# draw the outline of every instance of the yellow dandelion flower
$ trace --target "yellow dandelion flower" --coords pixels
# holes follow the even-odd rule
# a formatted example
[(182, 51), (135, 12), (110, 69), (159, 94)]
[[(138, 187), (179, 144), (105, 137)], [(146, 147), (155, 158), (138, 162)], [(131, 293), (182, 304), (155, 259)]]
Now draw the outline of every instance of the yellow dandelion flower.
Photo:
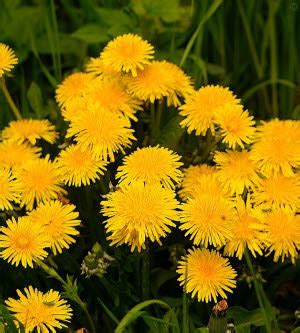
[(116, 179), (119, 179), (121, 185), (125, 184), (129, 184), (136, 181), (142, 181), (146, 183), (161, 183), (164, 187), (174, 188), (174, 185), (180, 181), (183, 173), (178, 169), (184, 164), (180, 162), (180, 156), (176, 153), (166, 148), (157, 146), (155, 147), (151, 147), (139, 148), (134, 152), (128, 156), (125, 157), (123, 163), (118, 169)]
[(264, 213), (260, 216), (262, 220), (265, 225), (266, 234), (267, 238), (267, 246), (270, 253), (274, 252), (274, 261), (277, 262), (281, 258), (282, 263), (286, 258), (290, 258), (293, 263), (294, 263), (297, 257), (298, 253), (300, 249), (300, 215), (298, 215), (292, 210), (286, 207), (274, 209), (270, 212)]
[(13, 50), (9, 47), (3, 43), (0, 43), (0, 78), (6, 73), (10, 72), (13, 68), (18, 62), (18, 60)]
[(72, 316), (72, 310), (67, 302), (63, 299), (57, 291), (51, 290), (46, 293), (39, 291), (31, 286), (25, 288), (23, 294), (19, 289), (17, 292), (19, 299), (8, 298), (5, 303), (18, 322), (20, 322), (24, 327), (26, 333), (36, 332), (43, 333), (56, 332), (56, 329), (68, 328), (67, 323), (69, 323)]
[(114, 69), (119, 72), (131, 73), (133, 77), (136, 76), (139, 69), (143, 70), (145, 65), (153, 58), (154, 50), (153, 46), (149, 43), (141, 38), (140, 36), (128, 33), (115, 38), (108, 43), (100, 55), (104, 65), (110, 66)]
[(58, 86), (56, 90), (56, 100), (60, 106), (67, 106), (70, 102), (75, 101), (75, 103), (78, 98), (80, 98), (90, 82), (94, 77), (93, 75), (86, 73), (79, 72), (70, 75), (65, 78), (63, 82), (59, 85)]
[(84, 150), (91, 148), (94, 157), (103, 159), (105, 161), (109, 160), (114, 161), (114, 154), (119, 150), (124, 153), (123, 147), (129, 147), (135, 138), (133, 135), (133, 130), (129, 126), (128, 119), (109, 112), (92, 108), (83, 114), (72, 121), (67, 133), (67, 137), (75, 136), (75, 140), (78, 144)]
[(40, 204), (36, 209), (30, 212), (28, 216), (33, 224), (38, 224), (44, 228), (44, 232), (50, 240), (50, 245), (52, 250), (54, 254), (61, 253), (64, 248), (69, 248), (71, 243), (75, 243), (74, 236), (78, 235), (79, 231), (75, 229), (80, 225), (81, 221), (78, 219), (79, 213), (75, 211), (76, 207), (71, 204), (63, 204), (59, 201), (51, 201), (44, 204)]
[(263, 124), (257, 128), (257, 132), (256, 139), (251, 151), (251, 158), (258, 163), (259, 168), (264, 174), (269, 175), (273, 173), (277, 173), (281, 171), (285, 176), (293, 176), (294, 172), (293, 168), (300, 168), (300, 121), (290, 120), (281, 120), (275, 119), (268, 122), (263, 122)]
[(253, 200), (257, 205), (264, 204), (270, 207), (277, 207), (288, 206), (295, 209), (300, 208), (300, 176), (296, 175), (291, 177), (285, 177), (282, 173), (278, 173), (267, 178), (262, 179), (255, 189), (253, 195)]
[(10, 170), (6, 168), (0, 168), (0, 210), (11, 210), (13, 209), (12, 202), (19, 203), (21, 190), (20, 192), (20, 184), (18, 180), (17, 181), (13, 175), (12, 175)]
[(217, 151), (214, 156), (214, 160), (217, 165), (217, 171), (216, 175), (221, 185), (232, 194), (242, 194), (245, 189), (253, 188), (254, 184), (258, 182), (259, 178), (256, 172), (256, 168), (253, 162), (249, 157), (250, 153), (244, 150), (242, 151), (232, 151), (228, 150), (225, 152), (221, 152)]
[(104, 60), (99, 57), (97, 58), (90, 58), (89, 62), (86, 65), (86, 71), (90, 73), (100, 77), (102, 80), (121, 79), (122, 77), (120, 73), (110, 65), (105, 65), (103, 61)]
[(163, 61), (159, 63), (161, 67), (168, 75), (168, 79), (170, 80), (169, 85), (169, 92), (167, 96), (167, 105), (173, 105), (177, 107), (182, 104), (178, 97), (186, 97), (194, 92), (191, 79), (189, 76), (187, 76), (181, 68), (175, 64), (167, 61)]
[(178, 215), (177, 211), (179, 204), (175, 197), (175, 193), (169, 189), (161, 187), (159, 183), (151, 184), (145, 184), (142, 182), (135, 182), (129, 186), (125, 186), (114, 192), (108, 194), (106, 200), (102, 201), (102, 213), (107, 219), (105, 222), (106, 231), (111, 235), (108, 238), (112, 245), (117, 245), (126, 244), (130, 246), (132, 252), (136, 247), (140, 252), (145, 246), (146, 239), (161, 244), (160, 238), (166, 236), (170, 231), (170, 227), (175, 226), (174, 221), (178, 220)]
[(1, 250), (0, 255), (3, 259), (16, 266), (20, 264), (25, 268), (28, 266), (33, 268), (33, 262), (39, 259), (40, 260), (44, 259), (48, 254), (45, 249), (45, 248), (50, 246), (48, 235), (45, 233), (43, 228), (38, 224), (33, 224), (31, 220), (27, 217), (21, 217), (16, 220), (13, 216), (12, 219), (7, 221), (7, 227), (0, 227), (0, 246)]
[(233, 149), (239, 146), (244, 149), (244, 144), (249, 144), (252, 142), (255, 132), (254, 121), (252, 116), (249, 116), (248, 111), (244, 111), (243, 106), (238, 104), (234, 105), (227, 104), (221, 111), (220, 109), (216, 115), (216, 122), (220, 129), (221, 134), (223, 138), (223, 142)]
[(217, 247), (227, 244), (225, 243), (232, 238), (232, 231), (233, 225), (236, 215), (233, 204), (227, 197), (219, 195), (197, 193), (194, 198), (189, 198), (189, 200), (181, 206), (181, 221), (180, 230), (187, 230), (184, 236), (189, 236), (195, 245), (202, 245), (206, 247), (210, 245)]
[(3, 141), (5, 142), (0, 143), (0, 167), (4, 167), (13, 168), (21, 166), (24, 163), (30, 160), (34, 160), (40, 157), (41, 149), (37, 147), (34, 147), (26, 143), (19, 144), (15, 142)]
[(2, 132), (2, 139), (11, 142), (15, 142), (19, 144), (24, 142), (28, 142), (35, 146), (37, 139), (42, 139), (50, 143), (54, 143), (58, 136), (57, 132), (55, 132), (55, 127), (46, 119), (42, 120), (34, 119), (21, 119), (23, 120), (11, 121), (9, 124)]
[(259, 220), (258, 215), (259, 215), (258, 208), (252, 208), (251, 205), (250, 197), (247, 198), (245, 203), (239, 195), (236, 199), (237, 220), (235, 219), (232, 233), (233, 237), (227, 243), (224, 249), (224, 253), (227, 255), (233, 256), (235, 255), (238, 259), (242, 259), (244, 253), (246, 248), (250, 250), (254, 257), (256, 257), (256, 253), (262, 256), (262, 251), (264, 247), (266, 239), (266, 235), (264, 231), (265, 225)]
[(200, 301), (204, 301), (207, 303), (213, 300), (216, 304), (218, 295), (225, 300), (227, 297), (226, 293), (231, 293), (232, 289), (236, 287), (236, 271), (231, 267), (228, 259), (221, 256), (217, 251), (204, 249), (193, 248), (189, 250), (187, 255), (182, 258), (178, 265), (177, 272), (179, 276), (178, 280), (187, 293), (191, 293), (191, 296), (196, 298)]
[(96, 107), (105, 111), (109, 111), (114, 113), (119, 114), (134, 120), (137, 121), (135, 114), (138, 110), (142, 110), (140, 101), (130, 95), (127, 91), (125, 86), (121, 82), (116, 80), (104, 81), (98, 78), (97, 78), (92, 81), (87, 90), (85, 96), (86, 100), (90, 103)]
[(106, 169), (105, 167), (107, 163), (103, 162), (101, 159), (94, 157), (90, 149), (84, 151), (76, 145), (72, 145), (61, 151), (59, 156), (57, 160), (57, 164), (61, 174), (61, 178), (64, 183), (70, 186), (73, 185), (77, 187), (84, 185), (84, 186), (89, 185), (92, 181), (93, 183), (98, 179), (100, 179), (100, 175), (103, 175)]
[(216, 113), (220, 112), (227, 104), (232, 105), (236, 105), (241, 101), (227, 88), (219, 86), (208, 85), (199, 89), (186, 98), (185, 104), (180, 107), (180, 113), (185, 119), (180, 123), (182, 127), (186, 127), (189, 134), (194, 130), (196, 135), (205, 135), (209, 128), (213, 134), (215, 130), (214, 123)]
[(65, 190), (61, 186), (61, 182), (60, 173), (56, 163), (50, 161), (48, 154), (45, 158), (29, 161), (27, 163), (23, 164), (22, 168), (19, 168), (14, 171), (14, 174), (20, 183), (21, 195), (21, 199), (20, 203), (21, 207), (26, 206), (27, 210), (32, 210), (35, 203), (38, 204), (41, 202), (46, 202), (52, 199), (56, 199), (60, 194), (66, 194)]
[(193, 190), (192, 191), (191, 198), (195, 198), (198, 195), (206, 194), (211, 195), (217, 197), (225, 197), (229, 199), (231, 197), (230, 193), (226, 189), (222, 187), (216, 175), (216, 171), (215, 173), (204, 175), (202, 176), (195, 185)]
[(67, 105), (62, 108), (61, 111), (62, 115), (65, 120), (66, 121), (71, 122), (75, 120), (83, 114), (88, 110), (87, 102), (87, 98), (81, 97), (74, 100), (69, 101)]
[(128, 77), (126, 81), (127, 86), (130, 93), (137, 98), (145, 101), (149, 100), (152, 104), (155, 100), (159, 100), (169, 96), (171, 97), (171, 92), (173, 97), (175, 88), (172, 73), (169, 72), (165, 65), (166, 61), (154, 61), (147, 65), (143, 71), (139, 71), (136, 77)]
[(201, 165), (190, 166), (183, 171), (183, 179), (180, 185), (180, 189), (178, 193), (181, 199), (185, 201), (190, 197), (192, 197), (195, 191), (195, 187), (200, 186), (203, 182), (203, 178), (208, 175), (212, 175), (216, 171), (215, 168), (206, 164), (199, 164)]

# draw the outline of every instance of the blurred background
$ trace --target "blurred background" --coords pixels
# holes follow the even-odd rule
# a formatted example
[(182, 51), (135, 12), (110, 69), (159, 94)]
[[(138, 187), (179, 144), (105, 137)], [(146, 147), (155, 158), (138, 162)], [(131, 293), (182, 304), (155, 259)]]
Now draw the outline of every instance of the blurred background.
[[(157, 58), (163, 58), (182, 65), (186, 72), (194, 78), (196, 87), (212, 83), (229, 86), (242, 100), (251, 113), (261, 120), (273, 117), (300, 119), (300, 72), (299, 68), (300, 28), (300, 2), (296, 0), (234, 0), (230, 1), (214, 0), (29, 0), (0, 0), (0, 41), (9, 44), (16, 52), (20, 60), (19, 64), (8, 84), (24, 116), (57, 118), (57, 109), (53, 101), (55, 86), (69, 73), (83, 69), (85, 64), (90, 56), (98, 56), (102, 48), (112, 37), (128, 32), (140, 34), (154, 44)], [(11, 117), (1, 95), (0, 98), (0, 125), (4, 126)]]

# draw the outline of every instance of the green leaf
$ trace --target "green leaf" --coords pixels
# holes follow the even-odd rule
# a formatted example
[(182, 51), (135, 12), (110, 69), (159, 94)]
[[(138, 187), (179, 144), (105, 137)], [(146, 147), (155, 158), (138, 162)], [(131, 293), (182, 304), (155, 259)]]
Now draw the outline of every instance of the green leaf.
[(44, 111), (42, 95), (41, 90), (38, 85), (34, 82), (32, 82), (27, 92), (27, 97), (31, 107), (37, 116), (39, 118), (43, 118), (45, 115)]
[(123, 11), (119, 9), (103, 8), (97, 8), (96, 11), (101, 19), (101, 23), (102, 22), (109, 27), (111, 27), (115, 25), (120, 26), (128, 26), (128, 27), (132, 26), (133, 22), (132, 18), (129, 16)]
[(291, 333), (300, 333), (300, 327), (298, 327), (294, 329)]
[(103, 26), (95, 24), (88, 24), (83, 26), (74, 32), (73, 32), (71, 36), (75, 38), (79, 39), (89, 44), (104, 42), (108, 41), (110, 38), (107, 32), (107, 28)]
[(265, 324), (265, 319), (261, 309), (257, 309), (250, 311), (247, 310), (241, 307), (233, 307), (229, 309), (227, 314), (227, 318), (235, 320), (234, 321), (235, 329), (237, 333), (246, 333), (250, 332), (250, 327), (251, 325), (258, 326), (264, 326)]
[(171, 310), (171, 309), (168, 304), (162, 301), (155, 299), (146, 301), (143, 302), (138, 304), (131, 309), (122, 319), (117, 327), (115, 331), (115, 333), (120, 333), (124, 332), (125, 328), (135, 320), (139, 317), (146, 313), (145, 312), (141, 310), (151, 305), (156, 304), (168, 309)]
[(180, 139), (185, 131), (180, 125), (181, 117), (177, 115), (169, 120), (169, 121), (163, 128), (160, 133), (160, 135), (158, 139), (158, 143), (163, 146), (171, 149), (175, 149), (178, 144)]
[(143, 16), (154, 17), (158, 17), (162, 18), (166, 22), (170, 22), (168, 23), (174, 22), (180, 19), (180, 13), (181, 13), (179, 5), (179, 0), (142, 0), (140, 1), (134, 1), (133, 8), (137, 15)]

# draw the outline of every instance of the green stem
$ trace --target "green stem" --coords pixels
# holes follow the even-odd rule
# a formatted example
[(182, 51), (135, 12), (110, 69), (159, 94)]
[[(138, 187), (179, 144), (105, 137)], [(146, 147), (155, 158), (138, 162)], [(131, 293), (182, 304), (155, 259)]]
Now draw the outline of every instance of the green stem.
[[(73, 300), (77, 303), (85, 314), (89, 322), (91, 329), (92, 333), (96, 333), (96, 329), (93, 320), (88, 311), (86, 304), (83, 302), (75, 289), (71, 290), (73, 291), (75, 297), (71, 299)], [(68, 283), (60, 276), (54, 268), (50, 267), (45, 263), (39, 260), (37, 260), (37, 262), (38, 266), (44, 270), (48, 275), (56, 279), (60, 282), (62, 283), (63, 287), (67, 290)]]
[(155, 105), (154, 103), (150, 103), (150, 108), (151, 124), (151, 144), (153, 145), (155, 143), (156, 137), (156, 118)]
[(163, 105), (159, 100), (156, 112), (156, 120), (155, 124), (156, 130), (156, 135), (160, 134), (159, 133), (161, 120), (162, 113), (162, 109)]
[(260, 284), (256, 277), (256, 276), (248, 250), (246, 249), (244, 254), (246, 261), (248, 267), (252, 276), (254, 283), (255, 290), (259, 305), (263, 314), (265, 318), (265, 324), (267, 333), (271, 333), (272, 331), (271, 325), (271, 321), (268, 315), (268, 313), (264, 304), (263, 300), (264, 296), (262, 293), (262, 288), (260, 288)]
[(21, 114), (14, 102), (6, 86), (6, 84), (4, 78), (1, 78), (0, 81), (0, 87), (6, 99), (6, 100), (15, 116), (18, 120), (21, 120), (22, 118)]
[(147, 243), (142, 255), (142, 296), (143, 300), (147, 300), (149, 299), (150, 281), (150, 274), (149, 255), (149, 247)]

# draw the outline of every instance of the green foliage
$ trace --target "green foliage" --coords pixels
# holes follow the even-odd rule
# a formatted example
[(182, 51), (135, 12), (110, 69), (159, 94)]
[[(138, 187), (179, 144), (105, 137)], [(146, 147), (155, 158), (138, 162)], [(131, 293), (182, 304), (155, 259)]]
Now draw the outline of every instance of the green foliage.
[[(183, 66), (184, 70), (194, 79), (195, 87), (211, 83), (229, 86), (242, 99), (246, 107), (259, 119), (268, 119), (274, 117), (300, 119), (299, 20), (300, 3), (296, 1), (188, 0), (59, 0), (0, 0), (0, 41), (8, 44), (15, 50), (20, 63), (6, 83), (24, 117), (49, 118), (64, 135), (65, 128), (53, 99), (56, 87), (66, 75), (83, 69), (90, 56), (98, 56), (100, 51), (112, 37), (129, 32), (140, 34), (154, 44), (157, 58), (165, 58)], [(179, 239), (168, 239), (166, 245), (160, 249), (149, 248), (154, 259), (150, 264), (150, 295), (156, 299), (143, 301), (142, 264), (139, 256), (125, 248), (112, 248), (108, 246), (103, 227), (99, 222), (99, 193), (106, 195), (111, 179), (108, 173), (102, 182), (85, 188), (83, 193), (75, 189), (70, 190), (70, 197), (80, 212), (83, 223), (80, 236), (70, 250), (55, 257), (52, 264), (66, 280), (45, 279), (46, 274), (37, 269), (27, 270), (13, 268), (1, 260), (0, 264), (1, 278), (0, 294), (3, 299), (15, 295), (16, 289), (25, 287), (29, 283), (44, 290), (52, 288), (62, 291), (71, 302), (75, 313), (70, 333), (82, 327), (92, 328), (91, 321), (95, 323), (95, 332), (208, 333), (207, 326), (213, 304), (205, 305), (192, 301), (177, 285), (175, 268), (169, 260), (170, 246)], [(267, 305), (272, 317), (280, 311), (288, 314), (288, 322), (279, 319), (279, 324), (288, 331), (299, 333), (293, 311), (299, 306), (299, 262), (294, 266), (279, 266), (278, 270), (272, 270), (272, 263), (267, 262), (265, 275), (269, 283), (259, 286), (270, 299), (276, 310)], [(180, 125), (181, 118), (170, 108), (161, 110), (160, 118), (155, 119), (156, 128), (155, 143), (186, 154), (186, 161), (198, 162), (204, 156), (208, 158), (210, 153), (201, 150), (208, 142), (186, 137)], [(233, 319), (236, 333), (262, 332), (266, 325), (266, 319), (256, 299), (255, 288), (249, 289), (245, 281), (239, 281), (239, 293), (232, 296), (227, 319)], [(88, 278), (81, 275), (81, 264), (93, 244), (98, 241), (114, 260), (103, 277), (95, 276)], [(1, 302), (0, 309), (0, 332), (17, 332), (12, 317)], [(0, 127), (4, 126), (14, 118), (0, 93)], [(150, 121), (145, 114), (143, 124), (146, 128)], [(149, 140), (150, 135), (148, 131), (142, 139)], [(237, 267), (242, 270), (244, 263), (237, 262)], [(298, 4), (298, 10), (293, 10), (293, 3)], [(180, 238), (183, 246), (190, 244)], [(87, 318), (85, 311), (90, 314), (91, 320)], [(196, 154), (198, 147), (203, 154)]]

